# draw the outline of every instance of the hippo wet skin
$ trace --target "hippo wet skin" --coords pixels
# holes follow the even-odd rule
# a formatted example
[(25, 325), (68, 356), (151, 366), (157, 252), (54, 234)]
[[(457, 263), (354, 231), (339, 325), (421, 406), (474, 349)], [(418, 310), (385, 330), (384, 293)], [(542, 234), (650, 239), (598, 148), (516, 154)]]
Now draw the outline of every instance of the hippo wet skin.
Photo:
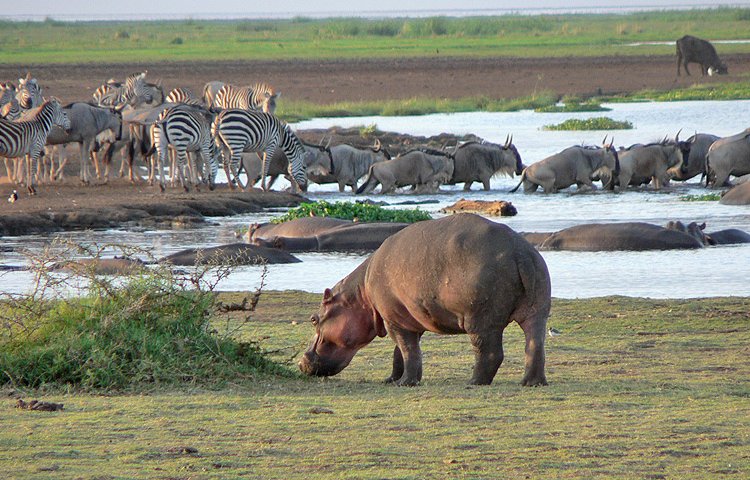
[(505, 327), (512, 321), (517, 322), (525, 333), (525, 374), (521, 384), (531, 386), (546, 385), (544, 344), (551, 299), (550, 277), (545, 262), (537, 251), (517, 233), (505, 226), (472, 214), (457, 214), (446, 218), (415, 223), (390, 237), (363, 263), (331, 289), (326, 289), (318, 313), (311, 317), (316, 333), (298, 366), (307, 375), (326, 376), (335, 375), (347, 366), (357, 351), (379, 336), (389, 335), (396, 344), (393, 357), (393, 371), (387, 381), (406, 386), (418, 385), (422, 377), (421, 335), (426, 331), (442, 334), (468, 334), (475, 351), (475, 364), (470, 384), (490, 384), (503, 360), (502, 338)]

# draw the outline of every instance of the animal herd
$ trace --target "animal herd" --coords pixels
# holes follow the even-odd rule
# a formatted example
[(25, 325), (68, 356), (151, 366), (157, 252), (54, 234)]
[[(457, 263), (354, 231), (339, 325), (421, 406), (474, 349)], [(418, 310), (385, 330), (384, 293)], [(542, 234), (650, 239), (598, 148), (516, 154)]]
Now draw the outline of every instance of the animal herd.
[[(727, 187), (730, 177), (750, 174), (750, 129), (724, 139), (707, 133), (697, 133), (685, 141), (676, 139), (616, 149), (611, 140), (600, 147), (575, 145), (526, 167), (510, 136), (503, 145), (480, 141), (436, 149), (421, 147), (406, 150), (402, 144), (361, 148), (350, 145), (310, 144), (302, 142), (288, 125), (273, 115), (281, 94), (265, 82), (241, 87), (218, 81), (206, 82), (201, 96), (181, 86), (165, 94), (161, 82), (150, 83), (146, 71), (129, 74), (124, 81), (109, 79), (94, 91), (90, 99), (61, 106), (56, 99), (43, 97), (41, 84), (29, 74), (17, 83), (0, 83), (0, 149), (9, 179), (34, 195), (39, 181), (52, 182), (63, 179), (67, 159), (61, 146), (76, 142), (79, 146), (81, 183), (92, 183), (91, 164), (97, 178), (107, 182), (115, 151), (122, 157), (119, 173), (136, 182), (136, 161), (140, 159), (148, 170), (147, 181), (163, 189), (178, 184), (187, 190), (205, 185), (213, 189), (221, 166), (231, 188), (246, 188), (259, 182), (264, 190), (270, 189), (280, 175), (285, 175), (295, 190), (306, 190), (308, 183), (336, 183), (342, 193), (347, 185), (354, 193), (371, 193), (380, 185), (380, 193), (390, 193), (403, 186), (417, 192), (434, 192), (442, 185), (463, 184), (466, 191), (476, 181), (489, 191), (491, 178), (498, 174), (519, 175), (525, 192), (541, 189), (548, 194), (573, 186), (592, 189), (596, 180), (612, 191), (650, 183), (657, 190), (673, 180), (683, 181), (701, 175), (707, 186)], [(700, 63), (703, 75), (728, 72), (710, 42), (686, 35), (677, 41), (678, 74), (691, 63)]]

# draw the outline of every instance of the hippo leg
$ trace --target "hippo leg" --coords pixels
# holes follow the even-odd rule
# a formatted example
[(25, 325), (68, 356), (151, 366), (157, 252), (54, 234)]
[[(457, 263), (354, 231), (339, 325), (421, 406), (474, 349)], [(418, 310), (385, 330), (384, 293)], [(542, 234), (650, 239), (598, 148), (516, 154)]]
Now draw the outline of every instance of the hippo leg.
[(476, 385), (487, 385), (491, 384), (497, 371), (502, 363), (504, 356), (502, 341), (502, 331), (498, 332), (491, 332), (476, 334), (469, 334), (475, 353), (475, 362), (473, 374), (469, 384)]
[(548, 385), (544, 371), (545, 367), (545, 355), (546, 315), (542, 317), (533, 317), (527, 318), (523, 321), (518, 322), (524, 332), (526, 341), (525, 350), (525, 374), (522, 381), (522, 385), (527, 386), (531, 386)]
[(401, 358), (400, 362), (397, 359), (396, 351), (394, 351), (394, 374), (398, 363), (402, 363), (402, 368), (403, 372), (399, 379), (393, 379), (393, 383), (398, 386), (415, 386), (420, 383), (422, 376), (422, 356), (419, 343), (422, 335), (422, 333), (391, 329), (389, 333), (392, 339), (396, 342), (398, 351)]
[(400, 348), (396, 346), (393, 353), (393, 366), (391, 375), (385, 380), (385, 383), (393, 383), (400, 379), (403, 375), (404, 371), (404, 361), (401, 352)]

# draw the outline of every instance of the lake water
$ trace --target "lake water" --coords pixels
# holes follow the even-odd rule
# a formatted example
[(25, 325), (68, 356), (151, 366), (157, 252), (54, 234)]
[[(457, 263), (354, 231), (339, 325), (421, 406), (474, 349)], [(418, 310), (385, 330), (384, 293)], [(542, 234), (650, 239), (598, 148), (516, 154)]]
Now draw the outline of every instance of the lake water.
[[(573, 117), (584, 118), (603, 115), (633, 123), (634, 130), (610, 132), (617, 146), (648, 142), (675, 135), (680, 128), (684, 139), (696, 131), (725, 136), (746, 129), (750, 111), (750, 101), (698, 102), (612, 104), (610, 113), (540, 114), (532, 112), (443, 114), (414, 117), (376, 117), (321, 119), (302, 122), (293, 127), (302, 129), (375, 124), (382, 130), (424, 135), (474, 133), (493, 142), (502, 142), (510, 133), (526, 164), (531, 164), (574, 144), (600, 144), (605, 132), (547, 132), (540, 127)], [(739, 295), (750, 296), (750, 245), (713, 247), (692, 251), (627, 252), (542, 252), (550, 270), (554, 297), (579, 298), (612, 295), (675, 298)], [(512, 201), (519, 212), (517, 216), (497, 219), (518, 231), (552, 231), (583, 223), (641, 221), (662, 225), (671, 220), (707, 222), (709, 231), (735, 227), (750, 232), (750, 207), (723, 206), (716, 202), (684, 202), (680, 196), (706, 193), (696, 179), (664, 192), (641, 190), (615, 194), (604, 192), (577, 194), (574, 189), (555, 195), (508, 193), (517, 180), (506, 177), (493, 178), (491, 191), (463, 192), (460, 186), (444, 187), (441, 193), (429, 195), (356, 196), (395, 203), (406, 200), (434, 200), (438, 202), (418, 206), (437, 217), (441, 215), (438, 210), (462, 198)], [(67, 232), (53, 236), (78, 242), (115, 243), (144, 247), (157, 258), (190, 247), (210, 246), (234, 242), (236, 229), (249, 223), (264, 221), (280, 213), (266, 213), (209, 219), (211, 224), (196, 229), (173, 231), (125, 231)], [(352, 254), (307, 253), (297, 255), (304, 263), (270, 266), (265, 288), (278, 290), (291, 289), (321, 292), (354, 269), (366, 257)], [(26, 261), (17, 249), (24, 248), (36, 253), (48, 242), (52, 236), (0, 237), (0, 264), (17, 265)], [(221, 290), (252, 290), (258, 286), (260, 275), (259, 267), (245, 267), (239, 269), (219, 285)], [(0, 277), (3, 292), (20, 292), (28, 290), (32, 276), (26, 272), (7, 272)], [(312, 185), (307, 197), (332, 201), (356, 199), (350, 192), (340, 194), (333, 185)]]

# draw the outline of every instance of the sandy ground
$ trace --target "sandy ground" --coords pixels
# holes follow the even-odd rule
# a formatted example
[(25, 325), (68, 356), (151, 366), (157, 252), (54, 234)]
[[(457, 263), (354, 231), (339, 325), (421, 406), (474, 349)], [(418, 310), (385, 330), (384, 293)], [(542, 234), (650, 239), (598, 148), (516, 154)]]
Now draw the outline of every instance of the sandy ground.
[[(580, 58), (447, 58), (436, 56), (428, 58), (353, 60), (246, 62), (178, 62), (155, 65), (135, 64), (0, 65), (0, 81), (15, 81), (29, 71), (40, 81), (46, 95), (54, 95), (64, 102), (88, 100), (95, 88), (108, 78), (121, 79), (133, 72), (148, 68), (148, 79), (161, 81), (166, 91), (179, 85), (200, 92), (207, 81), (220, 80), (237, 84), (249, 84), (259, 81), (268, 82), (282, 93), (280, 103), (286, 98), (302, 99), (317, 103), (344, 101), (398, 99), (415, 97), (452, 98), (480, 95), (496, 98), (515, 98), (546, 90), (565, 95), (618, 94), (647, 88), (664, 89), (687, 86), (696, 82), (713, 83), (737, 81), (737, 77), (750, 75), (750, 55), (726, 55), (731, 76), (701, 77), (696, 65), (691, 77), (676, 75), (676, 59), (671, 56), (602, 57)], [(49, 214), (49, 212), (117, 206), (129, 206), (166, 201), (179, 202), (184, 194), (176, 190), (163, 194), (153, 187), (142, 185), (133, 186), (120, 180), (112, 181), (109, 185), (81, 186), (71, 177), (65, 185), (42, 185), (34, 198), (22, 193), (19, 201), (12, 205), (4, 200), (14, 188), (7, 180), (4, 168), (0, 167), (0, 195), (2, 206), (0, 217), (18, 214)], [(216, 195), (206, 191), (189, 195)], [(288, 202), (289, 198), (280, 198), (280, 203)]]

